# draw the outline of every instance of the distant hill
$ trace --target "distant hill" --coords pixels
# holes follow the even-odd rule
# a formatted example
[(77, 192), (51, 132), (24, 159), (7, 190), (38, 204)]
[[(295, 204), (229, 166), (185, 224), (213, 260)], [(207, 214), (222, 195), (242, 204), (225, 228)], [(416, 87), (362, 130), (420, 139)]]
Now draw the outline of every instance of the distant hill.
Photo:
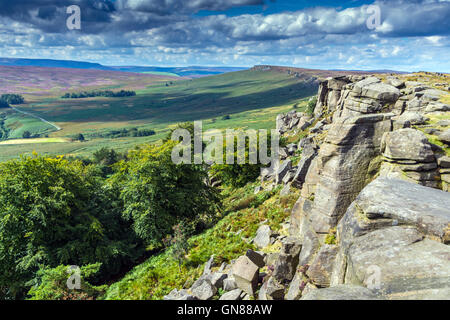
[(329, 70), (311, 69), (291, 67), (278, 66), (266, 65), (257, 65), (252, 68), (252, 70), (261, 71), (271, 71), (285, 73), (295, 77), (304, 79), (315, 78), (324, 78), (342, 76), (351, 74), (354, 75), (380, 74), (389, 73), (404, 73), (390, 70), (370, 71), (346, 70)]
[(143, 89), (150, 85), (175, 81), (184, 78), (164, 75), (146, 74), (105, 70), (86, 69), (51, 67), (21, 66), (0, 66), (0, 93), (16, 93), (37, 96), (55, 95), (59, 97), (62, 93), (69, 92), (78, 92), (84, 90), (104, 89), (105, 90), (118, 90), (123, 89), (134, 90)]
[(141, 66), (105, 66), (101, 64), (88, 62), (65, 60), (38, 59), (6, 58), (0, 58), (0, 66), (24, 66), (41, 67), (62, 68), (85, 69), (111, 71), (117, 71), (139, 73), (154, 73), (159, 75), (163, 73), (176, 75), (182, 77), (186, 77), (195, 78), (204, 76), (215, 75), (231, 72), (245, 70), (245, 68), (229, 67), (204, 67), (200, 66), (182, 67), (163, 67)]

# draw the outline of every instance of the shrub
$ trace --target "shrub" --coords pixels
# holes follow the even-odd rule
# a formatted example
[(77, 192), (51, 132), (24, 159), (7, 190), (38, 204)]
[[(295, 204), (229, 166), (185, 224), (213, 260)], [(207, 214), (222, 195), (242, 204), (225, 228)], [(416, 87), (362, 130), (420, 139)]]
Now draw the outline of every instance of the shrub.
[(116, 166), (117, 173), (111, 177), (110, 183), (119, 189), (120, 197), (124, 204), (124, 218), (132, 222), (134, 231), (147, 244), (153, 246), (160, 246), (164, 237), (171, 232), (172, 227), (181, 220), (193, 221), (203, 215), (210, 215), (214, 212), (219, 199), (216, 190), (206, 185), (204, 181), (207, 177), (207, 173), (202, 165), (173, 164), (171, 157), (171, 152), (176, 143), (169, 141), (160, 146), (149, 145), (132, 151), (128, 154), (128, 161), (120, 161)]
[[(262, 168), (262, 164), (249, 164), (249, 139), (246, 137), (245, 148), (245, 164), (238, 164), (237, 139), (234, 142), (234, 164), (226, 164), (226, 141), (224, 141), (224, 164), (214, 164), (211, 168), (211, 174), (221, 180), (224, 184), (232, 186), (236, 188), (242, 187), (251, 181), (254, 181), (260, 174), (260, 169)], [(257, 136), (258, 141), (256, 151), (259, 156), (259, 139), (267, 139), (267, 137)], [(267, 143), (268, 153), (270, 154), (271, 139), (269, 135)]]
[(314, 114), (314, 112), (317, 102), (317, 96), (316, 96), (312, 98), (308, 101), (307, 107), (307, 111), (306, 109), (307, 114), (312, 115)]
[(105, 292), (107, 286), (101, 286), (97, 287), (90, 284), (87, 280), (88, 279), (99, 272), (101, 265), (102, 264), (98, 263), (80, 267), (80, 289), (69, 289), (67, 283), (72, 271), (69, 266), (61, 265), (55, 268), (45, 268), (38, 271), (37, 276), (32, 282), (33, 284), (29, 292), (30, 300), (94, 300)]
[(83, 134), (81, 132), (79, 135), (78, 133), (76, 140), (80, 141), (81, 142), (85, 141), (85, 138)]
[(48, 267), (52, 268), (62, 264), (81, 265), (103, 262), (102, 273), (110, 275), (118, 272), (123, 265), (128, 263), (141, 254), (139, 242), (131, 231), (130, 224), (121, 218), (121, 203), (113, 189), (104, 186), (97, 169), (92, 166), (84, 166), (78, 161), (70, 162), (61, 158), (46, 158), (36, 156), (0, 163), (0, 297), (21, 298), (26, 291), (27, 283), (36, 276), (36, 272), (39, 268)]

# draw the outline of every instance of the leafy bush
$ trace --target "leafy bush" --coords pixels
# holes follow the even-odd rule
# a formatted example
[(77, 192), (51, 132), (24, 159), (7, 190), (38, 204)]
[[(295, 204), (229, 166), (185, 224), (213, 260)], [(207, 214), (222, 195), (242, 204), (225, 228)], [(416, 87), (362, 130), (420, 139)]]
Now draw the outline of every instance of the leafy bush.
[[(225, 184), (237, 188), (243, 187), (248, 183), (255, 180), (260, 174), (260, 169), (264, 166), (260, 163), (254, 164), (250, 164), (249, 155), (249, 145), (250, 141), (246, 137), (245, 146), (245, 164), (238, 164), (238, 155), (237, 140), (235, 137), (234, 144), (234, 164), (226, 164), (226, 141), (224, 141), (224, 147), (223, 151), (224, 157), (224, 164), (214, 164), (211, 168), (211, 174), (220, 180)], [(259, 157), (259, 144), (260, 139), (267, 139), (268, 154), (271, 155), (271, 136), (266, 137), (258, 136), (257, 141), (258, 139), (256, 151)]]
[(132, 128), (130, 129), (126, 128), (122, 128), (124, 129), (116, 130), (111, 130), (104, 132), (98, 132), (90, 134), (89, 135), (90, 137), (95, 138), (110, 138), (133, 137), (145, 137), (155, 135), (156, 133), (154, 130), (150, 129), (142, 129)]
[(102, 273), (107, 274), (117, 273), (123, 265), (128, 264), (141, 254), (139, 242), (131, 231), (130, 224), (121, 218), (121, 203), (113, 189), (104, 186), (97, 169), (92, 166), (84, 166), (78, 161), (70, 162), (61, 158), (47, 158), (35, 156), (0, 163), (0, 297), (20, 298), (25, 294), (28, 281), (34, 278), (38, 269), (44, 267), (55, 267), (62, 264), (81, 265), (103, 262)]
[(204, 183), (207, 174), (203, 166), (199, 165), (173, 164), (171, 157), (171, 153), (175, 143), (170, 141), (160, 146), (149, 145), (132, 151), (128, 154), (128, 160), (119, 162), (116, 166), (117, 173), (111, 177), (110, 184), (119, 187), (120, 197), (124, 204), (124, 218), (132, 222), (134, 231), (141, 238), (149, 245), (160, 246), (163, 238), (171, 232), (172, 227), (181, 220), (193, 220), (198, 218), (202, 215), (210, 215), (214, 213), (219, 200), (217, 191)]
[(316, 96), (312, 98), (308, 101), (307, 107), (307, 111), (306, 109), (307, 114), (312, 115), (314, 114), (314, 112), (318, 99), (317, 101), (317, 96)]
[(115, 92), (108, 90), (104, 91), (91, 91), (87, 92), (87, 91), (76, 93), (66, 93), (60, 98), (67, 99), (77, 99), (102, 96), (103, 97), (124, 97), (135, 96), (137, 92), (133, 91), (130, 91), (122, 90), (118, 92)]
[(55, 268), (46, 268), (38, 270), (36, 278), (32, 282), (32, 286), (29, 292), (30, 300), (93, 300), (97, 298), (105, 292), (107, 286), (93, 286), (86, 280), (99, 272), (101, 265), (102, 264), (98, 263), (80, 267), (80, 289), (68, 289), (67, 282), (72, 271), (69, 266), (61, 265)]

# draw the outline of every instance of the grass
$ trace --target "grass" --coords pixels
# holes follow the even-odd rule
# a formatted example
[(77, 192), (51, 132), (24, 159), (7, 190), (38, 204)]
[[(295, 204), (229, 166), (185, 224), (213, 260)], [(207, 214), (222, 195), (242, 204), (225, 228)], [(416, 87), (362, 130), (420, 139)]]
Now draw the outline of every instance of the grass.
[[(266, 221), (275, 232), (281, 229), (281, 225), (289, 215), (290, 211), (298, 197), (298, 191), (286, 197), (279, 197), (280, 187), (270, 191), (263, 191), (255, 197), (253, 193), (256, 184), (250, 184), (242, 188), (233, 190), (227, 188), (223, 191), (225, 207), (222, 214), (223, 218), (213, 227), (200, 234), (189, 239), (190, 248), (183, 265), (179, 268), (178, 263), (172, 258), (170, 249), (160, 254), (153, 256), (142, 264), (137, 266), (122, 279), (109, 287), (103, 299), (142, 300), (152, 300), (161, 299), (174, 288), (190, 287), (195, 280), (201, 275), (204, 263), (214, 254), (216, 263), (220, 265), (223, 261), (227, 263), (245, 253), (247, 249), (255, 249), (249, 240), (254, 237), (261, 222)], [(243, 202), (247, 203), (247, 207), (241, 208)]]
[[(155, 130), (156, 135), (149, 137), (131, 137), (114, 139), (94, 138), (82, 143), (51, 143), (31, 145), (3, 145), (0, 154), (0, 161), (16, 158), (21, 154), (28, 154), (34, 151), (49, 155), (65, 154), (87, 156), (103, 147), (115, 148), (119, 151), (126, 151), (140, 144), (155, 142), (165, 137), (171, 128), (180, 122), (202, 120), (204, 130), (234, 128), (273, 129), (277, 114), (291, 111), (294, 104), (300, 104), (299, 111), (304, 109), (307, 97), (314, 94), (317, 88), (306, 85), (302, 80), (284, 73), (249, 70), (190, 80), (173, 81), (168, 87), (165, 83), (150, 85), (137, 91), (137, 97), (118, 98), (60, 99), (58, 95), (51, 92), (40, 97), (26, 97), (28, 104), (19, 106), (21, 110), (37, 115), (59, 126), (62, 130), (50, 133), (49, 138), (70, 138), (80, 133), (88, 137), (92, 133), (132, 127)], [(21, 139), (22, 129), (13, 137)], [(229, 120), (222, 119), (226, 115), (231, 115)]]
[(69, 141), (68, 139), (60, 138), (33, 138), (29, 139), (17, 139), (7, 140), (0, 142), (0, 145), (13, 145), (30, 144), (51, 143), (65, 143)]
[(0, 111), (0, 119), (4, 122), (1, 129), (2, 132), (7, 131), (7, 136), (3, 135), (1, 140), (4, 140), (5, 138), (12, 139), (19, 139), (23, 137), (23, 133), (27, 131), (31, 133), (31, 135), (40, 135), (49, 134), (54, 131), (56, 131), (54, 127), (40, 120), (30, 116), (15, 111), (11, 109)]

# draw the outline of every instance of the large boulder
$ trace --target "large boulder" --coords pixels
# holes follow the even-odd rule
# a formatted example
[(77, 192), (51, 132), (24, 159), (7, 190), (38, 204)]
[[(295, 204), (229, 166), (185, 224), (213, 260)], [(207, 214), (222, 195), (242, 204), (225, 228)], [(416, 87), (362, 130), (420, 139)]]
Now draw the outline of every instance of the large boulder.
[[(371, 114), (355, 117), (334, 119), (332, 126), (317, 156), (317, 164), (320, 174), (315, 188), (314, 201), (309, 218), (315, 231), (319, 233), (328, 233), (330, 229), (335, 227), (349, 206), (366, 184), (376, 166), (371, 163), (379, 154), (379, 148), (383, 134), (391, 130), (391, 119), (394, 114)], [(308, 185), (307, 179), (304, 184)]]
[(386, 133), (383, 138), (381, 149), (385, 156), (388, 158), (396, 160), (412, 160), (422, 162), (432, 162), (436, 160), (430, 144), (424, 133), (417, 130), (408, 128)]
[(378, 78), (374, 77), (370, 77), (355, 84), (353, 91), (361, 96), (378, 100), (385, 102), (394, 102), (398, 99), (400, 95), (400, 91), (395, 87), (391, 85), (382, 83)]
[(421, 113), (412, 111), (409, 111), (404, 113), (395, 120), (404, 123), (408, 122), (409, 124), (414, 125), (424, 125), (429, 119), (424, 117)]
[(338, 256), (343, 255), (346, 259), (337, 259), (333, 271), (340, 275), (337, 283), (353, 284), (367, 287), (391, 299), (417, 299), (429, 294), (437, 299), (447, 298), (450, 286), (450, 247), (445, 244), (450, 242), (450, 195), (442, 191), (395, 179), (378, 178), (364, 189), (349, 208), (339, 224), (337, 232), (340, 251)]
[[(358, 196), (355, 202), (357, 206), (357, 210), (362, 210), (370, 220), (354, 226), (355, 230), (362, 230), (363, 226), (370, 222), (376, 224), (383, 222), (388, 225), (392, 225), (394, 223), (411, 225), (419, 228), (421, 232), (435, 239), (445, 243), (450, 241), (450, 231), (449, 227), (450, 219), (450, 194), (439, 190), (421, 186), (416, 184), (397, 179), (378, 178), (366, 187)], [(342, 221), (348, 229), (352, 225), (345, 220)]]

